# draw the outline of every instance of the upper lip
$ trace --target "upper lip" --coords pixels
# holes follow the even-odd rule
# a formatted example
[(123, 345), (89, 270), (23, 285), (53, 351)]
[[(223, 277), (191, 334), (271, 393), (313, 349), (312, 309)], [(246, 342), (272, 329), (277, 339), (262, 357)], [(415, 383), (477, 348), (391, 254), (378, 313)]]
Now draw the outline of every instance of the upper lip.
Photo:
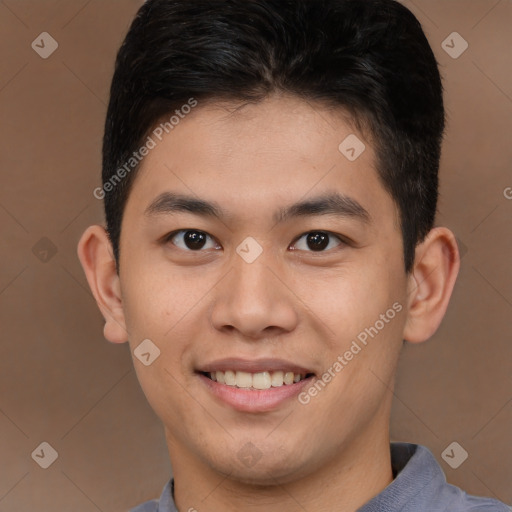
[(295, 363), (281, 359), (274, 358), (251, 360), (239, 358), (224, 358), (203, 365), (197, 370), (200, 372), (206, 372), (225, 371), (229, 370), (236, 371), (242, 371), (252, 373), (257, 373), (267, 371), (277, 371), (292, 372), (296, 374), (303, 374), (314, 373), (313, 371)]

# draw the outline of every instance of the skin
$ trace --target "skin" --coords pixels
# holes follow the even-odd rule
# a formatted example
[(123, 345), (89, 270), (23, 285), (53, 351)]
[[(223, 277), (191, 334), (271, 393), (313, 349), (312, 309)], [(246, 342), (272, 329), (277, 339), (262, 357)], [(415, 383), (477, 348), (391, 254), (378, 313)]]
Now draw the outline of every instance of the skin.
[[(78, 245), (78, 255), (105, 321), (105, 338), (116, 343), (129, 342), (131, 351), (149, 337), (162, 353), (149, 367), (133, 357), (137, 376), (150, 403), (163, 422), (175, 480), (175, 500), (179, 510), (243, 511), (354, 511), (392, 482), (389, 449), (389, 422), (396, 365), (404, 339), (416, 344), (432, 337), (444, 316), (459, 268), (459, 258), (454, 235), (444, 227), (435, 227), (417, 248), (414, 269), (407, 275), (404, 270), (402, 241), (396, 205), (377, 177), (372, 142), (356, 131), (342, 114), (288, 95), (274, 95), (255, 105), (200, 104), (145, 157), (126, 205), (122, 224), (119, 276), (104, 226), (89, 226)], [(194, 370), (221, 357), (282, 358), (304, 366), (320, 377), (349, 347), (358, 334), (373, 325), (397, 301), (403, 308), (306, 406), (293, 397), (269, 412), (239, 412), (214, 397)], [(367, 210), (370, 220), (324, 215), (292, 218), (277, 225), (272, 218), (274, 211), (297, 201), (332, 191), (351, 197)], [(154, 199), (167, 190), (217, 202), (230, 214), (221, 220), (180, 212), (148, 216), (143, 212)], [(192, 228), (210, 235), (200, 253), (187, 246), (182, 235), (163, 241), (166, 234)], [(366, 150), (352, 163), (339, 152), (338, 145), (352, 132), (366, 144)], [(247, 236), (253, 237), (264, 250), (253, 263), (246, 263), (235, 250)], [(318, 230), (334, 233), (323, 252), (314, 251), (303, 235)], [(262, 456), (253, 466), (245, 465), (236, 455), (250, 441)]]

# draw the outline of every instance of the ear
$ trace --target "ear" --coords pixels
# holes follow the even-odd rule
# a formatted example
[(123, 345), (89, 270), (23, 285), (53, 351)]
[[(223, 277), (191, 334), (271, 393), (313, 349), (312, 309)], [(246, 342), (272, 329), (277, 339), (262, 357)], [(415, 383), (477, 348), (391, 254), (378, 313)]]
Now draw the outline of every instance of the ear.
[(84, 232), (77, 247), (77, 253), (87, 278), (88, 283), (105, 320), (104, 335), (107, 340), (114, 343), (122, 343), (128, 341), (128, 336), (122, 304), (120, 281), (116, 269), (116, 264), (108, 234), (102, 226), (92, 225)]
[(419, 343), (427, 340), (436, 332), (446, 312), (460, 266), (460, 259), (457, 243), (454, 235), (448, 228), (439, 227), (431, 230), (423, 242), (416, 247), (415, 261), (413, 269), (409, 276), (408, 289), (408, 311), (406, 323), (404, 330), (404, 339), (412, 343)]

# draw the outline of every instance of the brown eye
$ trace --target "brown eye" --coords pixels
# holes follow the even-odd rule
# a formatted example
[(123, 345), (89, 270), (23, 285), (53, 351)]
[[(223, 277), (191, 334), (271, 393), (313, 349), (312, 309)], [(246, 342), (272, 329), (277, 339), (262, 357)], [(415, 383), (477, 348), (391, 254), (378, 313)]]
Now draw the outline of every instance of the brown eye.
[[(330, 247), (331, 238), (335, 238), (340, 242), (333, 247), (335, 247), (340, 246), (343, 242), (339, 237), (331, 233), (323, 231), (310, 231), (312, 232), (306, 233), (299, 238), (295, 245), (295, 248), (301, 250), (305, 250), (309, 252), (326, 252), (325, 249), (329, 246), (329, 250), (333, 248), (332, 246)], [(303, 239), (305, 239), (305, 244), (302, 244), (302, 247), (297, 247), (297, 244)]]
[(213, 248), (217, 247), (215, 243), (211, 242), (210, 246), (208, 247), (208, 239), (212, 240), (210, 236), (206, 233), (198, 230), (190, 229), (192, 230), (181, 230), (170, 234), (165, 240), (184, 250), (193, 251), (199, 251), (205, 248)]

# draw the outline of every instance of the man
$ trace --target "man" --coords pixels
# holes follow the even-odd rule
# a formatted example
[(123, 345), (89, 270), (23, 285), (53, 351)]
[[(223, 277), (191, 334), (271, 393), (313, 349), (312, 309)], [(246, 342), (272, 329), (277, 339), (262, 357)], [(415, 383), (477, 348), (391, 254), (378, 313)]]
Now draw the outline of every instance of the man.
[(107, 116), (103, 153), (103, 186), (94, 192), (105, 204), (107, 227), (91, 226), (83, 235), (77, 252), (105, 321), (105, 337), (113, 343), (129, 342), (138, 379), (153, 409), (163, 422), (174, 475), (159, 498), (132, 509), (137, 512), (232, 511), (508, 511), (508, 506), (492, 499), (472, 497), (446, 483), (442, 470), (426, 447), (389, 442), (389, 421), (395, 370), (403, 342), (420, 343), (433, 336), (445, 313), (460, 265), (455, 236), (445, 227), (435, 227), (439, 158), (444, 125), (442, 86), (435, 59), (418, 21), (403, 5), (391, 0), (148, 0), (140, 9), (118, 54)]

